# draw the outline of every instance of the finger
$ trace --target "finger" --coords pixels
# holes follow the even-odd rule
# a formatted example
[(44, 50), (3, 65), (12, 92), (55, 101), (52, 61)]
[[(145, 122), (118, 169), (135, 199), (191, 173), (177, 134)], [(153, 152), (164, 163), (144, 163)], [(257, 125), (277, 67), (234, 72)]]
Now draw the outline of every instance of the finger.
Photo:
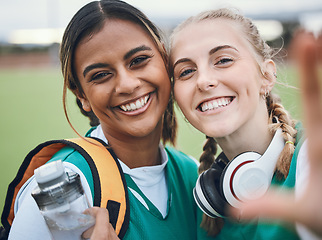
[[(93, 233), (90, 238), (92, 240), (117, 240), (119, 239), (117, 235), (114, 230), (113, 226), (109, 223), (103, 227), (97, 228), (96, 226), (94, 229)], [(101, 226), (103, 226), (102, 224)]]
[(300, 82), (302, 90), (304, 118), (305, 117), (306, 128), (309, 144), (309, 158), (312, 164), (316, 167), (320, 164), (322, 164), (319, 160), (322, 153), (320, 136), (322, 135), (322, 97), (318, 71), (319, 63), (322, 59), (322, 35), (317, 40), (312, 34), (303, 32), (298, 35), (296, 47), (298, 64), (300, 76)]
[(295, 205), (294, 198), (293, 194), (287, 192), (283, 192), (274, 190), (270, 190), (263, 198), (257, 200), (243, 203), (238, 209), (235, 208), (231, 210), (232, 215), (238, 219), (253, 219), (259, 217), (267, 219), (281, 219), (287, 221), (294, 221), (296, 212), (294, 209)]
[(90, 238), (92, 235), (94, 230), (94, 226), (93, 226), (87, 230), (83, 232), (82, 237), (82, 238), (86, 239), (90, 239)]
[(96, 207), (92, 207), (87, 209), (84, 211), (84, 214), (88, 214), (91, 215), (97, 219), (95, 220), (100, 220), (107, 219), (109, 223), (109, 215), (107, 209), (103, 208)]
[(304, 39), (309, 37), (310, 38), (314, 38), (314, 37), (313, 33), (309, 32), (308, 32), (304, 29), (300, 28), (302, 29), (298, 29), (293, 35), (292, 41), (290, 42), (289, 51), (289, 55), (292, 61), (293, 60), (298, 61), (299, 57), (299, 48), (303, 47), (302, 46), (303, 41), (305, 41)]
[(322, 29), (319, 35), (317, 40), (318, 50), (318, 57), (321, 65), (322, 61)]
[(313, 35), (309, 34), (303, 34), (300, 39), (301, 39), (301, 44), (298, 44), (298, 50), (297, 60), (299, 65), (300, 81), (303, 96), (304, 108), (307, 123), (308, 127), (314, 125), (320, 122), (321, 118), (321, 107), (319, 82), (318, 73), (318, 64), (317, 43)]
[(94, 232), (101, 232), (102, 236), (106, 235), (106, 228), (108, 228), (109, 220), (109, 215), (107, 209), (97, 207), (93, 207), (85, 210), (84, 213), (87, 214), (92, 215), (95, 219), (95, 225), (84, 232), (82, 235), (83, 238), (89, 238), (93, 237)]

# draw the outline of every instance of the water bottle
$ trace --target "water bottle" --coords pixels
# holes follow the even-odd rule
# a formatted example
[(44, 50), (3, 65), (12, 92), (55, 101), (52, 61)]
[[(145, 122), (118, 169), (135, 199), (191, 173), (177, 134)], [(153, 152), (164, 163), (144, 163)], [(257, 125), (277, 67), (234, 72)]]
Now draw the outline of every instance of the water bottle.
[(89, 207), (88, 201), (81, 184), (80, 177), (77, 173), (71, 172), (65, 172), (63, 164), (61, 160), (43, 165), (35, 170), (35, 178), (38, 184), (38, 186), (32, 191), (32, 195), (36, 202), (42, 215), (43, 215), (47, 225), (52, 235), (54, 240), (63, 239), (80, 239), (83, 232), (95, 224), (95, 219), (90, 215), (83, 214), (84, 210)]

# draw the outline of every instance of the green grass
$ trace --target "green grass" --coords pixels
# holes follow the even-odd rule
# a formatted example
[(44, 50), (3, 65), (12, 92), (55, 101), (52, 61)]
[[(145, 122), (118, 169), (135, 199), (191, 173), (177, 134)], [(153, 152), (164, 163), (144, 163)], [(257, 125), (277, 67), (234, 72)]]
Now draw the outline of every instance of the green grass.
[[(18, 169), (26, 154), (37, 145), (43, 141), (53, 139), (74, 137), (76, 136), (70, 128), (65, 118), (62, 107), (62, 77), (58, 69), (24, 70), (0, 70), (0, 88), (1, 116), (0, 130), (1, 134), (0, 145), (1, 158), (0, 179), (0, 209), (2, 209), (8, 184), (14, 177)], [(80, 133), (85, 133), (88, 125), (86, 119), (81, 117), (76, 107), (70, 106), (71, 117), (74, 124)], [(75, 103), (71, 99), (70, 103)]]
[[(63, 81), (59, 69), (25, 69), (21, 70), (14, 69), (10, 70), (0, 70), (0, 88), (1, 116), (0, 130), (1, 134), (0, 143), (1, 160), (0, 175), (0, 209), (2, 210), (8, 185), (12, 180), (17, 172), (21, 163), (28, 152), (40, 143), (47, 140), (76, 137), (76, 134), (72, 131), (65, 118), (62, 106), (62, 89)], [(202, 151), (202, 147), (205, 139), (204, 135), (200, 133), (189, 124), (185, 122), (180, 112), (178, 111), (179, 126), (178, 141), (177, 147), (184, 152), (196, 158), (198, 158)], [(281, 100), (294, 116), (298, 118), (300, 116), (299, 107), (300, 100), (298, 97), (298, 91), (290, 88), (282, 87), (278, 86), (279, 93), (283, 96)], [(72, 122), (80, 134), (84, 134), (89, 128), (87, 119), (80, 114), (72, 94), (69, 94), (69, 111)], [(291, 75), (290, 79), (293, 79), (293, 73), (284, 72), (283, 76)]]

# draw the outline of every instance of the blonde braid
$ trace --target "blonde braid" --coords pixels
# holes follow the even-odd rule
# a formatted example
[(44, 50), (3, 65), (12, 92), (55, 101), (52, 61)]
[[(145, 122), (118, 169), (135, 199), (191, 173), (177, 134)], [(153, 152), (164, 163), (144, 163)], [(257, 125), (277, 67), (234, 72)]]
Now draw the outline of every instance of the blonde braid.
[(282, 130), (284, 139), (287, 143), (282, 151), (278, 160), (276, 169), (277, 173), (277, 177), (281, 179), (282, 177), (287, 178), (292, 158), (295, 148), (294, 143), (296, 138), (297, 130), (295, 129), (295, 125), (296, 121), (291, 118), (291, 117), (280, 102), (280, 98), (276, 95), (270, 94), (269, 95), (266, 100), (270, 121), (270, 128), (273, 133), (279, 128), (283, 129)]
[[(210, 137), (206, 136), (207, 139), (203, 147), (203, 152), (201, 156), (200, 155), (200, 160), (199, 173), (201, 173), (205, 171), (211, 167), (215, 160), (215, 156), (218, 148), (215, 139)], [(200, 226), (206, 230), (209, 236), (214, 236), (218, 235), (224, 224), (224, 223), (223, 219), (219, 218), (211, 218), (203, 213), (203, 216), (202, 221)]]
[(214, 138), (213, 138), (206, 136), (206, 140), (207, 139), (203, 147), (203, 152), (200, 157), (199, 162), (200, 160), (199, 173), (201, 173), (210, 168), (210, 167), (213, 163), (215, 159), (215, 156), (217, 152), (217, 144)]
[(224, 221), (223, 218), (211, 218), (205, 214), (203, 214), (202, 221), (200, 225), (200, 226), (206, 230), (208, 235), (213, 237), (219, 234), (224, 225)]

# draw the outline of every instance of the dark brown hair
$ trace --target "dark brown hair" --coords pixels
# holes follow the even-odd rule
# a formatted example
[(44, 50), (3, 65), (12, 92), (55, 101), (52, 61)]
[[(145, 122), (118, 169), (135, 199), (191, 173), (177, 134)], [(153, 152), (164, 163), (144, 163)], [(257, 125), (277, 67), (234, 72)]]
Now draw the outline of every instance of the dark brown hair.
[[(127, 20), (139, 25), (149, 34), (156, 45), (161, 55), (166, 66), (168, 66), (168, 56), (164, 48), (159, 30), (143, 13), (136, 8), (122, 1), (116, 0), (104, 0), (100, 1), (94, 1), (89, 3), (80, 9), (74, 16), (66, 28), (62, 41), (60, 52), (60, 58), (62, 71), (64, 79), (63, 98), (64, 109), (67, 120), (73, 129), (77, 132), (72, 125), (67, 114), (66, 101), (67, 87), (76, 95), (82, 96), (84, 93), (81, 86), (74, 69), (73, 62), (75, 51), (79, 43), (85, 38), (100, 31), (104, 23), (110, 19), (118, 19)], [(163, 119), (162, 139), (164, 143), (168, 141), (175, 144), (176, 132), (177, 127), (175, 113), (173, 109), (173, 94), (171, 94)], [(99, 124), (99, 121), (93, 112), (85, 112), (77, 98), (77, 104), (81, 110), (82, 113), (90, 119), (90, 124), (94, 126)]]

